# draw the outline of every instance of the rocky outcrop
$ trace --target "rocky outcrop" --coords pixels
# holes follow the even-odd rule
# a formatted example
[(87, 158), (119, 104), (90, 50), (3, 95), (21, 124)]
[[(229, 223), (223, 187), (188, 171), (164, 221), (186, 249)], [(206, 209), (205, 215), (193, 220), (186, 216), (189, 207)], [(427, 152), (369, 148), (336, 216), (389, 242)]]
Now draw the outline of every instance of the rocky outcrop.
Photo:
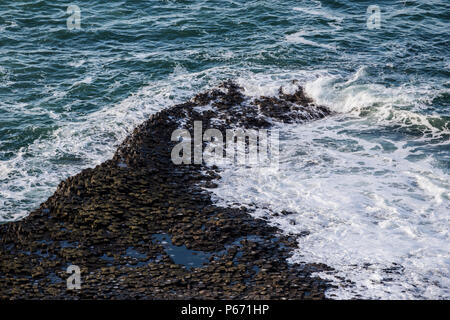
[[(192, 129), (194, 120), (202, 120), (204, 127), (214, 127), (223, 130), (235, 126), (250, 128), (269, 128), (274, 121), (298, 122), (320, 118), (331, 113), (328, 109), (314, 105), (313, 101), (305, 96), (301, 88), (295, 94), (284, 94), (281, 89), (278, 97), (263, 97), (251, 99), (243, 95), (240, 88), (232, 82), (226, 82), (217, 88), (197, 95), (189, 101), (160, 111), (138, 127), (121, 145), (112, 159), (92, 169), (88, 169), (62, 182), (51, 197), (25, 219), (0, 226), (0, 298), (5, 299), (124, 299), (262, 299), (322, 299), (327, 285), (325, 281), (311, 276), (311, 272), (327, 268), (322, 265), (290, 265), (286, 261), (296, 244), (296, 239), (280, 235), (276, 228), (267, 225), (264, 220), (253, 219), (246, 208), (220, 208), (212, 202), (210, 192), (203, 186), (214, 187), (214, 180), (220, 179), (220, 168), (201, 165), (174, 165), (171, 160), (171, 151), (175, 143), (171, 141), (171, 133), (181, 126)], [(69, 265), (78, 265), (81, 270), (81, 290), (68, 290), (66, 269)], [(207, 105), (212, 107), (198, 110)]]

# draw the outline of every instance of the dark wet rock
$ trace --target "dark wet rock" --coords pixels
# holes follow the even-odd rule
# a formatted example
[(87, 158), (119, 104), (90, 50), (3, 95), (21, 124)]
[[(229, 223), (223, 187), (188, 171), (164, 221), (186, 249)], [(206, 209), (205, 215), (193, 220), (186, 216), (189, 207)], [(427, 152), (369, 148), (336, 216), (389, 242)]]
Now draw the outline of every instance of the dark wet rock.
[[(269, 128), (274, 121), (297, 122), (321, 118), (330, 113), (326, 108), (314, 105), (313, 101), (305, 96), (301, 87), (295, 94), (286, 94), (280, 89), (279, 97), (262, 97), (252, 100), (242, 94), (241, 88), (229, 80), (217, 88), (197, 95), (188, 102), (160, 111), (135, 129), (119, 147), (113, 158), (92, 169), (87, 169), (61, 182), (54, 194), (24, 220), (0, 225), (0, 299), (194, 299), (323, 299), (328, 283), (310, 274), (329, 268), (323, 265), (293, 265), (286, 263), (291, 251), (297, 245), (294, 237), (281, 236), (276, 228), (249, 215), (251, 209), (234, 207), (227, 208), (215, 206), (208, 191), (204, 189), (218, 187), (215, 182), (220, 176), (220, 168), (201, 165), (173, 165), (170, 154), (175, 142), (170, 141), (172, 132), (180, 127), (183, 121), (186, 128), (192, 128), (194, 120), (202, 120), (205, 127), (213, 127), (222, 130), (236, 126), (248, 128)], [(66, 281), (68, 275), (65, 271), (70, 264), (81, 268), (81, 290), (67, 290)], [(187, 261), (172, 255), (176, 248), (181, 248), (179, 254), (192, 255)], [(202, 111), (196, 107), (213, 106)]]

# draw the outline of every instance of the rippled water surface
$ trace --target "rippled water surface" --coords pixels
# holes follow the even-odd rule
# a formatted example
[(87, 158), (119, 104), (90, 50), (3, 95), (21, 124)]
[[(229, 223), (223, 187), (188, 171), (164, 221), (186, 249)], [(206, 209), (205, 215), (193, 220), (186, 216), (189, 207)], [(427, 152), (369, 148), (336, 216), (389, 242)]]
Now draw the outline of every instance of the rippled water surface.
[[(276, 95), (280, 87), (297, 78), (312, 98), (335, 111), (336, 116), (303, 125), (280, 125), (282, 154), (279, 170), (226, 168), (215, 194), (221, 204), (239, 202), (255, 208), (255, 215), (266, 218), (287, 233), (298, 234), (308, 230), (310, 235), (299, 238), (300, 249), (291, 257), (292, 262), (323, 262), (335, 268), (337, 272), (320, 275), (334, 281), (339, 287), (327, 293), (332, 298), (450, 298), (450, 202), (450, 130), (449, 34), (450, 4), (446, 1), (304, 1), (136, 1), (77, 1), (81, 14), (81, 29), (67, 29), (67, 5), (43, 0), (39, 1), (0, 1), (0, 222), (20, 219), (51, 195), (61, 180), (111, 157), (117, 146), (132, 129), (151, 114), (230, 78), (240, 82), (247, 95)], [(380, 10), (380, 28), (367, 28), (368, 8), (376, 4)], [(271, 212), (289, 210), (291, 215), (274, 217)], [(342, 278), (352, 281), (353, 285), (343, 286)]]

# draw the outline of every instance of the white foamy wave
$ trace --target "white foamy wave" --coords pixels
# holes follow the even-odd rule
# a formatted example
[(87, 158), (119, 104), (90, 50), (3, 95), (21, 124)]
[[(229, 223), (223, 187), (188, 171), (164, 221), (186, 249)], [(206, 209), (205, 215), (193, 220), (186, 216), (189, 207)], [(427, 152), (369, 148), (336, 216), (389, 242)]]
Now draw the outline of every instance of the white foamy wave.
[(314, 7), (294, 7), (293, 10), (296, 11), (304, 13), (307, 15), (316, 16), (318, 16), (328, 20), (334, 21), (341, 22), (344, 20), (344, 16), (342, 14), (338, 14), (335, 12), (331, 12), (325, 9), (320, 6), (316, 6)]
[[(260, 209), (255, 212), (255, 216), (266, 217), (286, 233), (299, 234), (308, 230), (309, 236), (299, 238), (299, 249), (290, 260), (294, 262), (324, 263), (336, 269), (336, 273), (320, 275), (334, 280), (339, 287), (329, 292), (330, 297), (348, 298), (360, 296), (368, 298), (449, 298), (449, 222), (450, 216), (449, 193), (450, 185), (442, 172), (435, 168), (427, 161), (412, 163), (405, 158), (411, 151), (403, 143), (393, 144), (386, 148), (387, 141), (370, 142), (360, 138), (338, 133), (342, 126), (339, 119), (331, 119), (304, 126), (281, 128), (282, 132), (290, 131), (282, 142), (280, 171), (276, 172), (262, 169), (226, 169), (218, 189), (213, 189), (222, 204), (241, 203), (260, 208), (269, 207), (270, 211)], [(354, 287), (342, 287), (338, 277), (343, 277), (354, 282)], [(291, 215), (274, 217), (271, 212), (279, 212), (287, 210)]]
[[(2, 66), (0, 66), (0, 87), (5, 87), (5, 88), (10, 86), (14, 83), (11, 81), (10, 80), (10, 71), (4, 67)], [(1, 32), (1, 28), (0, 30)]]
[[(0, 216), (0, 221), (9, 221), (21, 219), (48, 197), (62, 180), (79, 172), (84, 168), (93, 167), (112, 157), (118, 145), (135, 127), (157, 111), (187, 99), (209, 84), (214, 85), (219, 80), (214, 76), (226, 75), (229, 70), (225, 68), (210, 69), (197, 73), (189, 73), (181, 67), (177, 67), (171, 76), (164, 80), (153, 82), (147, 86), (140, 89), (118, 104), (111, 106), (106, 106), (102, 109), (79, 118), (74, 121), (65, 121), (60, 119), (59, 127), (51, 133), (50, 137), (38, 139), (28, 146), (20, 149), (11, 159), (0, 161), (0, 206), (2, 210)], [(19, 104), (14, 107), (18, 109), (20, 113), (34, 115), (43, 114), (49, 115), (49, 111), (36, 107), (31, 107), (25, 104)], [(93, 82), (92, 78), (88, 76), (77, 84)], [(51, 89), (48, 89), (49, 94), (54, 94)]]
[(303, 70), (298, 70), (300, 71), (287, 73), (282, 71), (276, 72), (272, 72), (268, 74), (257, 74), (249, 72), (236, 78), (236, 82), (244, 89), (244, 94), (250, 97), (271, 96), (277, 96), (281, 86), (283, 88), (283, 92), (292, 94), (296, 91), (301, 83), (310, 82), (320, 77), (324, 77), (329, 73), (325, 70), (317, 70), (313, 71)]
[(424, 128), (428, 132), (436, 135), (449, 134), (448, 127), (442, 127), (438, 128), (431, 123), (433, 119), (439, 118), (439, 115), (426, 115), (421, 113), (422, 109), (430, 103), (434, 97), (445, 92), (445, 89), (439, 91), (426, 88), (408, 87), (387, 87), (380, 84), (368, 83), (364, 81), (365, 71), (365, 67), (363, 66), (347, 79), (338, 76), (330, 75), (324, 75), (306, 83), (305, 88), (306, 93), (314, 99), (319, 104), (324, 105), (337, 112), (352, 114), (370, 121), (379, 125), (387, 125), (416, 126)]
[(333, 45), (325, 44), (310, 40), (305, 38), (305, 36), (308, 33), (301, 31), (295, 33), (291, 34), (285, 36), (286, 41), (292, 43), (299, 43), (312, 46), (319, 47), (326, 49), (335, 51), (337, 46)]
[(86, 59), (76, 59), (78, 60), (74, 60), (68, 63), (69, 66), (75, 67), (77, 68), (82, 66), (86, 63)]
[(94, 80), (92, 76), (86, 76), (85, 78), (81, 80), (74, 83), (71, 87), (75, 87), (83, 84), (91, 84), (93, 81)]
[[(224, 167), (218, 189), (212, 189), (218, 203), (223, 205), (244, 204), (255, 209), (254, 216), (267, 219), (287, 234), (310, 234), (298, 238), (299, 248), (291, 258), (290, 262), (324, 263), (334, 268), (333, 272), (318, 274), (324, 278), (331, 279), (338, 288), (327, 291), (327, 296), (337, 298), (384, 298), (389, 299), (450, 298), (450, 246), (450, 186), (448, 175), (436, 166), (432, 154), (423, 148), (417, 150), (412, 142), (419, 142), (425, 146), (448, 145), (448, 141), (432, 141), (439, 133), (419, 112), (421, 105), (430, 100), (433, 93), (416, 100), (412, 90), (388, 89), (382, 86), (360, 84), (366, 72), (362, 68), (349, 78), (338, 79), (322, 71), (313, 74), (314, 80), (303, 78), (308, 93), (320, 103), (340, 112), (328, 118), (302, 125), (279, 125), (281, 154), (280, 171), (263, 168)], [(241, 83), (248, 95), (256, 95), (262, 92), (276, 94), (281, 82), (290, 76), (281, 75), (257, 76)], [(386, 129), (393, 125), (412, 126), (416, 121), (437, 135), (409, 137)], [(283, 211), (291, 213), (287, 215), (274, 215)], [(291, 75), (301, 79), (302, 74)], [(351, 285), (341, 279), (352, 281)]]

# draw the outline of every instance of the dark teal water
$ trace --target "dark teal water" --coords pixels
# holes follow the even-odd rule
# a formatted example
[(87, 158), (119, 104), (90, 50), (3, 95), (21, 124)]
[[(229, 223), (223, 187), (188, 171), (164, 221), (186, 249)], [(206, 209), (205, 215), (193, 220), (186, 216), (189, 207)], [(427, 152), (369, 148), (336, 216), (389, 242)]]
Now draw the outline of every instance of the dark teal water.
[[(94, 1), (76, 1), (81, 11), (80, 29), (68, 30), (68, 4), (51, 1), (2, 1), (0, 5), (0, 222), (20, 219), (51, 195), (61, 180), (87, 167), (92, 167), (111, 157), (116, 147), (133, 128), (151, 114), (229, 78), (242, 84), (249, 95), (276, 94), (279, 85), (288, 85), (292, 79), (298, 79), (313, 98), (339, 113), (328, 122), (289, 129), (284, 147), (294, 152), (285, 160), (287, 176), (280, 177), (277, 186), (259, 193), (266, 195), (263, 201), (257, 194), (248, 198), (279, 208), (280, 203), (265, 194), (284, 194), (297, 199), (289, 205), (301, 214), (307, 205), (314, 212), (369, 212), (367, 208), (376, 208), (384, 221), (402, 221), (397, 226), (408, 228), (420, 242), (434, 243), (440, 250), (416, 246), (399, 249), (402, 256), (416, 254), (416, 248), (431, 250), (433, 257), (440, 257), (438, 271), (430, 272), (428, 265), (437, 262), (430, 257), (422, 268), (412, 269), (411, 274), (421, 270), (440, 283), (449, 263), (449, 244), (450, 94), (449, 30), (450, 4), (446, 1), (284, 1)], [(301, 185), (288, 179), (296, 167), (310, 175), (302, 178), (317, 182), (326, 177), (328, 187), (315, 188), (310, 184)], [(312, 188), (318, 197), (331, 198), (329, 203), (319, 203), (290, 192), (289, 185), (305, 191)], [(369, 28), (367, 7), (378, 4), (380, 11), (380, 28)], [(332, 253), (315, 248), (317, 255), (310, 258), (342, 266), (349, 263), (326, 258)], [(448, 282), (419, 295), (433, 297), (448, 296)], [(402, 219), (410, 215), (428, 215), (426, 220)], [(367, 223), (380, 225), (380, 221), (371, 217)], [(355, 195), (348, 203), (342, 200), (348, 194)], [(317, 166), (303, 166), (306, 158)], [(348, 221), (343, 217), (330, 214), (338, 221)], [(355, 228), (365, 228), (362, 222), (351, 225)], [(250, 182), (245, 194), (250, 194), (253, 186)], [(385, 296), (378, 291), (374, 289), (373, 296)], [(429, 230), (420, 229), (422, 225), (431, 226)], [(221, 198), (232, 197), (224, 191)], [(312, 230), (323, 224), (307, 226)], [(360, 258), (349, 253), (350, 260)], [(397, 258), (380, 256), (380, 260)], [(328, 159), (338, 159), (331, 164)]]

